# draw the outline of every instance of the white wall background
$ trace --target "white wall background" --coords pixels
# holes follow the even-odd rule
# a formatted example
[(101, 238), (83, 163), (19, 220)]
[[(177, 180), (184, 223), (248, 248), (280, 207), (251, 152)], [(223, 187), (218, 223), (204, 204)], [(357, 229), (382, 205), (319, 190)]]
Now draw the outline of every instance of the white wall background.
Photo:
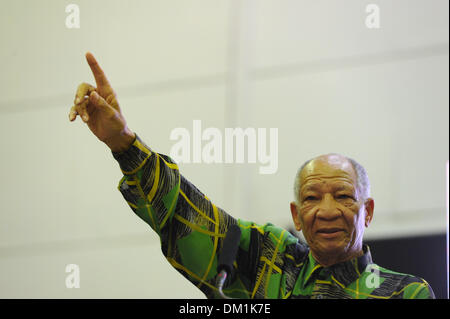
[[(284, 227), (291, 224), (289, 209), (294, 173), (305, 160), (323, 153), (338, 152), (356, 159), (368, 169), (376, 205), (374, 220), (365, 238), (386, 237), (445, 232), (445, 164), (448, 159), (449, 100), (448, 87), (448, 0), (348, 0), (344, 1), (254, 0), (86, 1), (17, 0), (0, 2), (0, 146), (2, 150), (0, 209), (0, 298), (203, 298), (202, 294), (173, 269), (161, 255), (158, 237), (128, 208), (117, 188), (121, 173), (108, 148), (98, 141), (79, 119), (73, 124), (67, 120), (77, 85), (81, 82), (95, 83), (83, 55), (88, 50), (95, 54), (116, 90), (129, 125), (155, 150), (167, 154), (174, 142), (169, 140), (170, 131), (178, 126), (192, 130), (193, 119), (201, 119), (203, 127), (279, 128), (279, 164), (277, 174), (258, 175), (258, 164), (181, 164), (181, 171), (217, 204), (235, 216), (263, 223), (269, 221)], [(81, 266), (80, 289), (67, 289), (65, 267), (72, 262)], [(380, 9), (381, 29), (369, 29), (364, 25), (368, 3), (376, 3)], [(80, 7), (80, 29), (67, 29), (65, 6), (72, 2)]]

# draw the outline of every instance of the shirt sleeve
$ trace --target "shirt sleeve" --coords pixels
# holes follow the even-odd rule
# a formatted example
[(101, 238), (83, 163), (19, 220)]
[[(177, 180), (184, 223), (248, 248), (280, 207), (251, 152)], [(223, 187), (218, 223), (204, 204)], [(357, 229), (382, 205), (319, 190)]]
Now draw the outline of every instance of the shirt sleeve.
[(254, 271), (259, 248), (251, 249), (252, 233), (248, 224), (243, 224), (212, 203), (210, 199), (180, 174), (178, 166), (170, 157), (155, 152), (150, 148), (137, 136), (128, 150), (120, 153), (112, 153), (113, 157), (117, 160), (124, 175), (117, 187), (134, 213), (147, 223), (160, 237), (162, 251), (168, 262), (184, 276), (205, 293), (208, 298), (218, 297), (215, 281), (217, 264), (221, 251), (223, 240), (229, 226), (236, 223), (241, 227), (242, 233), (238, 257), (235, 263), (236, 274), (232, 278), (224, 291), (230, 296), (238, 298), (246, 298), (251, 297), (250, 288), (254, 281)]
[(407, 286), (403, 295), (403, 299), (435, 299), (435, 296), (433, 291), (431, 287), (424, 279), (418, 278), (417, 277), (418, 282), (415, 282)]

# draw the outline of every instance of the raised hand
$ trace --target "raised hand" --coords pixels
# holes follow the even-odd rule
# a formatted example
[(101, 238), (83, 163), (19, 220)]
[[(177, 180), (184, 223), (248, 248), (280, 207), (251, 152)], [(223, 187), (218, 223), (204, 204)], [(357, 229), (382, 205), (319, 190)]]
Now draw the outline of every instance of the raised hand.
[(104, 73), (92, 53), (88, 52), (86, 55), (86, 59), (94, 76), (96, 82), (97, 88), (87, 83), (82, 83), (78, 86), (74, 102), (75, 104), (71, 109), (69, 115), (69, 120), (74, 121), (78, 114), (93, 133), (100, 140), (109, 146), (113, 152), (118, 152), (126, 150), (131, 144), (135, 137), (134, 133), (129, 129), (127, 125), (116, 98), (116, 95)]

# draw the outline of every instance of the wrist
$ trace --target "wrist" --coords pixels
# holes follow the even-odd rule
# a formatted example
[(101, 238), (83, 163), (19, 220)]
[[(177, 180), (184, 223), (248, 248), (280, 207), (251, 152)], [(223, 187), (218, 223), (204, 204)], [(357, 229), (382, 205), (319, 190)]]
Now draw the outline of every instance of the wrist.
[(123, 152), (129, 149), (130, 147), (133, 143), (136, 137), (135, 133), (131, 131), (127, 126), (121, 133), (120, 135), (112, 139), (108, 142), (104, 143), (109, 147), (112, 152), (117, 153)]

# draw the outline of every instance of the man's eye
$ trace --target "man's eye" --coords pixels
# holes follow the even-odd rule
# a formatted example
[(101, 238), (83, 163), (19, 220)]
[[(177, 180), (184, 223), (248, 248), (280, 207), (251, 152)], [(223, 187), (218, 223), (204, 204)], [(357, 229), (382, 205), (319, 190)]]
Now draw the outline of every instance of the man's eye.
[(341, 199), (353, 199), (353, 197), (349, 195), (343, 194), (342, 195), (338, 195), (338, 197), (336, 198)]
[(308, 196), (303, 200), (308, 201), (315, 200), (318, 198), (314, 196)]

